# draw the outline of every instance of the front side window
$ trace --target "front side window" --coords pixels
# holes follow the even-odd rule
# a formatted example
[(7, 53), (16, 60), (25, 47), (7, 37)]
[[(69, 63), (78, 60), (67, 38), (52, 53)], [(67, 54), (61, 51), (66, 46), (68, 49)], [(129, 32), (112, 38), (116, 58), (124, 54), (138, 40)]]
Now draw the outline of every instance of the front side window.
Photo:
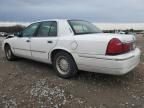
[(86, 21), (74, 20), (70, 20), (68, 21), (73, 30), (76, 35), (81, 34), (91, 34), (96, 33), (100, 33), (103, 32), (94, 25)]
[(29, 26), (22, 32), (24, 38), (25, 37), (30, 37), (34, 35), (39, 25), (39, 23), (36, 23), (32, 24)]
[(37, 36), (40, 37), (50, 37), (57, 36), (57, 23), (54, 21), (49, 21), (45, 22), (42, 22), (42, 23), (37, 33)]

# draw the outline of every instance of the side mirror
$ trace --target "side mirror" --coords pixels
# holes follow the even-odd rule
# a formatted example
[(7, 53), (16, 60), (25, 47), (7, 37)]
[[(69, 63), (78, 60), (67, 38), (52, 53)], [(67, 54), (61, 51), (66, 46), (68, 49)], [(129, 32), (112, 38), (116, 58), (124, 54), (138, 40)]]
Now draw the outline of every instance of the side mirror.
[(15, 35), (14, 36), (20, 37), (24, 36), (22, 34), (22, 32), (18, 32), (13, 34)]

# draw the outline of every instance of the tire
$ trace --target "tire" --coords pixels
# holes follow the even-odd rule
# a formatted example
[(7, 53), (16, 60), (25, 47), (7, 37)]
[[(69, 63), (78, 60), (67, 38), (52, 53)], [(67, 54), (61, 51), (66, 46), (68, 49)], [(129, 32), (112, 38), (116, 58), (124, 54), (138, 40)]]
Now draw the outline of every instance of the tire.
[(69, 78), (75, 75), (76, 75), (78, 70), (75, 62), (71, 56), (72, 55), (67, 54), (69, 53), (63, 52), (58, 52), (54, 57), (53, 61), (53, 65), (55, 70), (56, 71), (58, 76), (64, 78)]
[(12, 52), (11, 47), (8, 45), (6, 45), (5, 48), (5, 55), (8, 61), (14, 61), (16, 58)]

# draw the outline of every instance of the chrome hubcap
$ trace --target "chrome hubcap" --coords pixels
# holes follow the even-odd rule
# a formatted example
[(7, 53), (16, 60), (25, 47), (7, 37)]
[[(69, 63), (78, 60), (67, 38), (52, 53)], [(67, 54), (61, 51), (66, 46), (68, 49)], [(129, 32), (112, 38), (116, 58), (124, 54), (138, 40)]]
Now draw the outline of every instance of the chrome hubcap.
[(69, 71), (69, 64), (67, 60), (66, 61), (65, 57), (58, 57), (56, 61), (56, 67), (58, 71), (62, 74), (67, 74)]

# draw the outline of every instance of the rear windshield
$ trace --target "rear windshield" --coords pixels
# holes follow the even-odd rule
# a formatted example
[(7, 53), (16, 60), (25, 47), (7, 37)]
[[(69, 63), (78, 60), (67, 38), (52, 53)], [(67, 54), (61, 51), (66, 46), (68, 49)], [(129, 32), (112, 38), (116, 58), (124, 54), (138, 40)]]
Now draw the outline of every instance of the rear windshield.
[(83, 34), (88, 34), (101, 33), (102, 31), (94, 25), (91, 23), (86, 21), (74, 20), (70, 20), (68, 21), (73, 30), (76, 35)]

